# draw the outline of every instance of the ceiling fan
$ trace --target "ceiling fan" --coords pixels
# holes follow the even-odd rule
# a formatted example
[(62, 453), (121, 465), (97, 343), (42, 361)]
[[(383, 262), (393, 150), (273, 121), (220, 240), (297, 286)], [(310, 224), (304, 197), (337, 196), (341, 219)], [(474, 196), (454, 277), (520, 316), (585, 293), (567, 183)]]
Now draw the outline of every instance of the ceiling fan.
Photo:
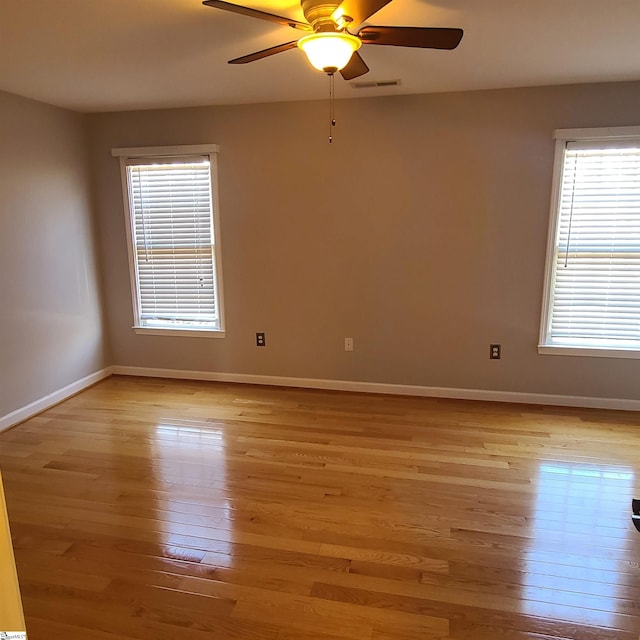
[(300, 0), (307, 23), (220, 0), (204, 0), (203, 5), (284, 25), (308, 33), (298, 39), (231, 60), (229, 64), (245, 64), (298, 47), (303, 50), (314, 67), (332, 76), (338, 70), (346, 81), (366, 74), (370, 70), (357, 50), (363, 45), (398, 46), (449, 50), (456, 49), (462, 38), (464, 30), (456, 28), (365, 26), (352, 34), (348, 27), (357, 27), (392, 0)]

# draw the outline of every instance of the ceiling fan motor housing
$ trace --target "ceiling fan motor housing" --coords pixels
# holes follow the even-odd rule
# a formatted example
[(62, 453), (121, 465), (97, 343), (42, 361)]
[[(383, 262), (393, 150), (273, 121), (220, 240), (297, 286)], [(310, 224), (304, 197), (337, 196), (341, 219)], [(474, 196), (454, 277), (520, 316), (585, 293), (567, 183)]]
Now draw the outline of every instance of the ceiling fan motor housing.
[(312, 26), (315, 32), (328, 31), (336, 31), (337, 27), (336, 23), (331, 16), (340, 4), (340, 2), (326, 2), (326, 0), (301, 0), (301, 4), (305, 18)]

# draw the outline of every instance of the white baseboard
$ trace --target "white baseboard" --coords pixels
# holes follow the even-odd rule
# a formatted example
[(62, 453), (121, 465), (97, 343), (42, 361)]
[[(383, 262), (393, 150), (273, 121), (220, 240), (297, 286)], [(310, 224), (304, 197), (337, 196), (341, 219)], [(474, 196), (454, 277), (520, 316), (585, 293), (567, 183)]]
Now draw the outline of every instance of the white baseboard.
[(473, 389), (465, 389), (377, 383), (337, 380), (244, 374), (120, 366), (111, 367), (112, 374), (123, 375), (239, 383), (263, 385), (345, 391), (382, 394), (445, 398), (531, 404), (640, 411), (640, 400), (530, 393)]
[(433, 387), (338, 380), (214, 372), (119, 366), (108, 367), (89, 375), (8, 414), (0, 417), (0, 432), (34, 416), (90, 386), (113, 374), (146, 377), (185, 379), (302, 388), (381, 394), (414, 396), (502, 402), (636, 411), (640, 411), (640, 400), (530, 393), (474, 389), (465, 389), (441, 387)]
[(75, 394), (109, 376), (112, 374), (112, 367), (107, 367), (72, 383), (31, 403), (0, 417), (0, 432), (28, 419), (57, 404)]

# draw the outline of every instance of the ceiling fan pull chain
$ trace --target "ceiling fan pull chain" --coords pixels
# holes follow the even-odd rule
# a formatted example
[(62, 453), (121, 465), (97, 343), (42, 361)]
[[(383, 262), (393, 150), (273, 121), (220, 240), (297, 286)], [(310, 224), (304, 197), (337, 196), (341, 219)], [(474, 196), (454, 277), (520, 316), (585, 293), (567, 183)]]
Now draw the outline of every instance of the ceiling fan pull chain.
[(333, 142), (332, 130), (336, 123), (335, 118), (335, 113), (334, 80), (334, 73), (328, 73), (329, 79), (330, 115), (329, 139), (329, 143)]

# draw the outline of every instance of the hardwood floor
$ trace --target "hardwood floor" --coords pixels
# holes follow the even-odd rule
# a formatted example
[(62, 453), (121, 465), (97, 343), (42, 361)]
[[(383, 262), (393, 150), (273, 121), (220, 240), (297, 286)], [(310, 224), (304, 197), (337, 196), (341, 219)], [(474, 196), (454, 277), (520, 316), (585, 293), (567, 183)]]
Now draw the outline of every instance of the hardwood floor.
[(640, 628), (640, 536), (630, 523), (630, 498), (640, 494), (640, 414), (245, 386), (239, 385), (113, 377), (0, 436), (0, 459), (30, 640), (200, 639), (269, 640), (637, 640)]

